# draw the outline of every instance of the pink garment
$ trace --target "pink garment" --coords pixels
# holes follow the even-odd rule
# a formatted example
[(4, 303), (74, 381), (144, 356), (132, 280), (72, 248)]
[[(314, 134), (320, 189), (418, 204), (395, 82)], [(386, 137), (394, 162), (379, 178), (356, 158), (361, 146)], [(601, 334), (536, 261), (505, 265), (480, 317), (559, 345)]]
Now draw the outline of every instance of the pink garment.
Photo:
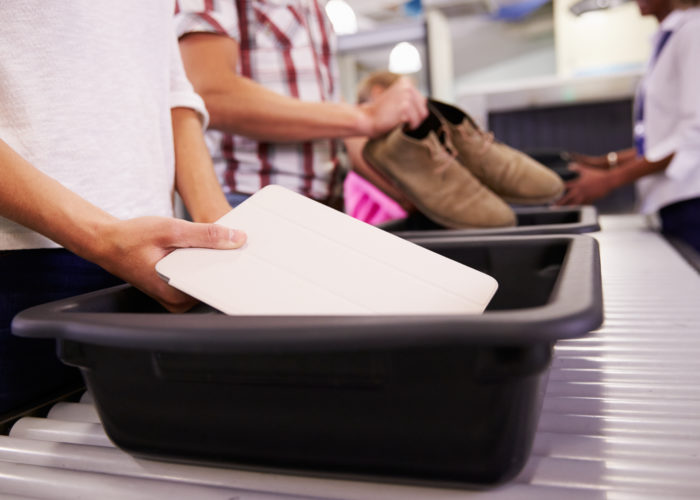
[(344, 183), (345, 212), (355, 218), (374, 225), (380, 224), (387, 221), (406, 217), (407, 213), (402, 209), (400, 205), (377, 188), (371, 183), (359, 175), (351, 171), (347, 176)]

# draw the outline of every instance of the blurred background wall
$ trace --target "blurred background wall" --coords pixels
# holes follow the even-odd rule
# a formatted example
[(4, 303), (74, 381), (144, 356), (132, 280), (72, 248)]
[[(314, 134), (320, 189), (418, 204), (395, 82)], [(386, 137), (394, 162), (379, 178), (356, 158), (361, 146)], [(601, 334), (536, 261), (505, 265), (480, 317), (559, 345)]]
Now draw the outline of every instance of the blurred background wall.
[[(428, 0), (401, 2), (385, 0), (330, 0), (329, 5), (344, 1), (350, 10), (345, 10), (338, 25), (342, 86), (345, 99), (353, 103), (357, 84), (365, 75), (377, 70), (389, 69), (411, 75), (423, 92), (436, 98), (457, 104), (471, 114), (482, 127), (492, 129), (498, 139), (522, 150), (535, 153), (569, 150), (598, 154), (631, 146), (632, 103), (634, 91), (650, 51), (649, 39), (656, 28), (656, 20), (641, 17), (635, 2), (623, 0)], [(634, 191), (630, 188), (601, 201), (598, 207), (603, 213), (633, 210)], [(396, 57), (400, 43), (403, 49), (402, 57)], [(413, 50), (405, 50), (409, 43)]]

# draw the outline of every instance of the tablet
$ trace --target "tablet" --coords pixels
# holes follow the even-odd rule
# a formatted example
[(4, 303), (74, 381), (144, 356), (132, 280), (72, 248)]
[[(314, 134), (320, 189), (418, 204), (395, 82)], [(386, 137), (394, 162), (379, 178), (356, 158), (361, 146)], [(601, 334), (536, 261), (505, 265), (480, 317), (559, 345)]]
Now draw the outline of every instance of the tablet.
[(236, 250), (219, 250), (192, 248), (175, 250), (157, 263), (156, 270), (170, 285), (227, 314), (234, 315), (346, 315), (471, 314), (483, 312), (497, 289), (497, 281), (488, 275), (435, 253), (280, 186), (272, 185), (262, 189), (217, 221), (221, 225), (246, 231), (248, 237), (245, 245)]

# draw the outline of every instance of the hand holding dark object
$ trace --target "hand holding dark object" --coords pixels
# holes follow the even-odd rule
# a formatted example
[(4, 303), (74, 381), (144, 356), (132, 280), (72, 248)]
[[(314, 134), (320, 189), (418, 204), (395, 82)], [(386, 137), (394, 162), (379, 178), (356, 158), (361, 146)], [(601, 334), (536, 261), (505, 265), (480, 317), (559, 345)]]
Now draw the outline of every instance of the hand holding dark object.
[(550, 167), (564, 182), (576, 179), (579, 175), (577, 171), (570, 169), (568, 165), (566, 166)]
[(577, 177), (565, 183), (566, 192), (556, 203), (556, 205), (575, 205), (590, 204), (610, 193), (615, 187), (611, 181), (610, 171), (588, 166), (578, 163), (570, 163), (569, 170), (577, 175)]
[(557, 149), (542, 149), (540, 150), (527, 150), (523, 152), (538, 162), (546, 166), (554, 172), (564, 181), (572, 180), (578, 176), (576, 172), (569, 170), (568, 166), (572, 156), (578, 154), (565, 151), (561, 151)]

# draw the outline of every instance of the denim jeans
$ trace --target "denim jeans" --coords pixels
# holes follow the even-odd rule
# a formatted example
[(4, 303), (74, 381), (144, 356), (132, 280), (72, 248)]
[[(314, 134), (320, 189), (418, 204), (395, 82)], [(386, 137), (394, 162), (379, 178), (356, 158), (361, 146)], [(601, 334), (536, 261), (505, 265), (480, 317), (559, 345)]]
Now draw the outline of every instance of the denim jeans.
[(226, 193), (226, 199), (233, 209), (251, 196), (252, 195), (241, 193), (232, 192), (230, 193)]
[(663, 233), (680, 239), (692, 246), (697, 252), (700, 252), (700, 197), (679, 202), (663, 207), (659, 212)]
[(0, 414), (16, 410), (25, 405), (35, 403), (63, 388), (76, 387), (81, 383), (78, 369), (61, 364), (56, 355), (56, 343), (54, 339), (33, 339), (17, 337), (11, 334), (11, 320), (18, 312), (32, 306), (112, 286), (123, 282), (96, 265), (82, 259), (64, 249), (34, 249), (22, 250), (0, 251)]

